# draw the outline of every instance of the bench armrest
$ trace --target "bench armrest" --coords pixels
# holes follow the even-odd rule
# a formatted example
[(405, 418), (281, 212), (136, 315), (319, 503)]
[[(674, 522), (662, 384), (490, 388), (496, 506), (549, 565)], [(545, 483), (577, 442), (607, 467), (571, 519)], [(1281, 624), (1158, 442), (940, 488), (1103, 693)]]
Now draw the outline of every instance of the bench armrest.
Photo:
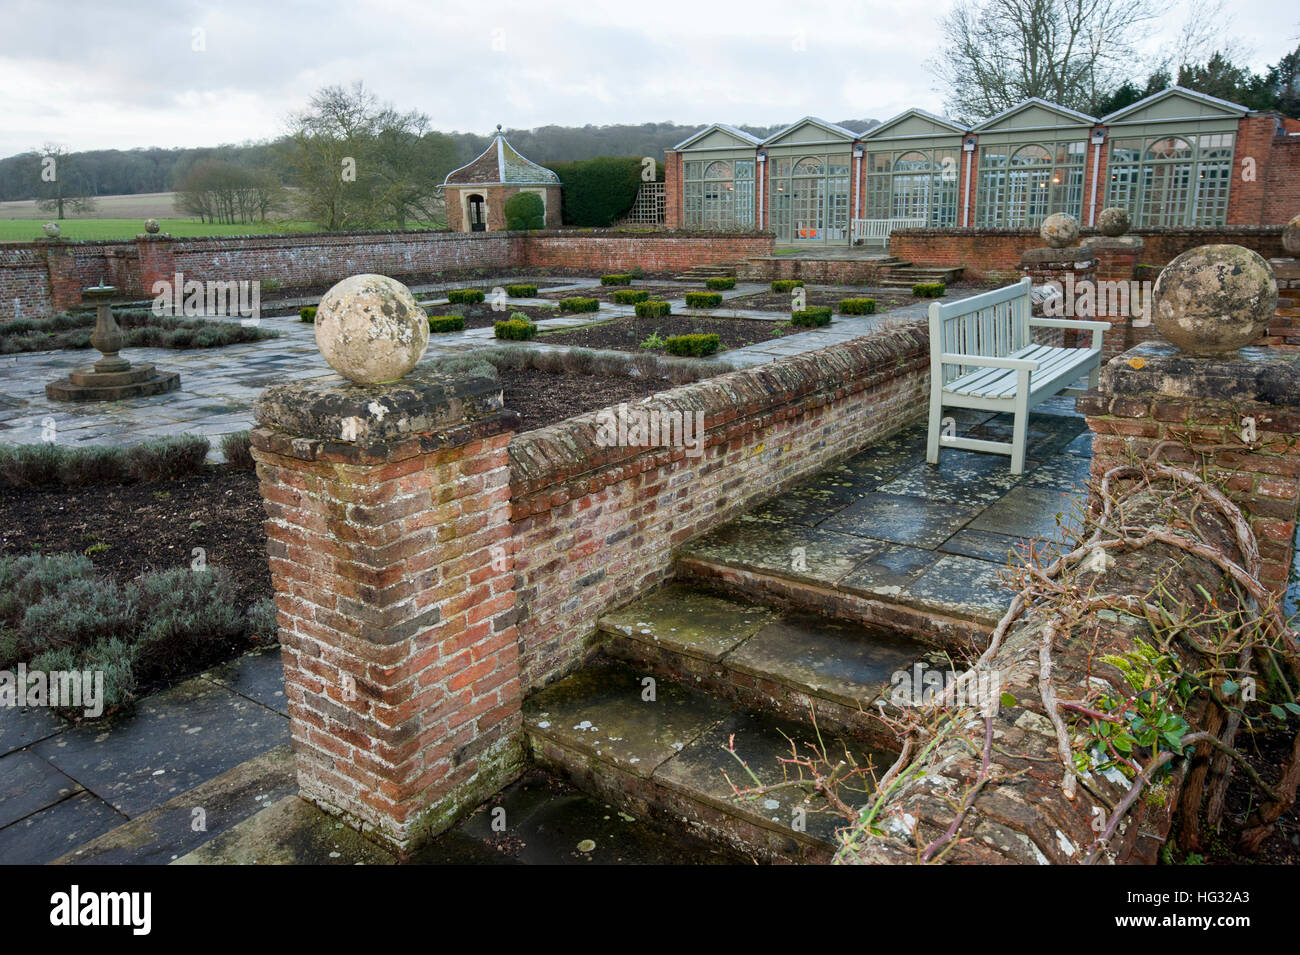
[(1077, 320), (1042, 318), (1031, 318), (1029, 322), (1030, 327), (1045, 327), (1087, 330), (1109, 331), (1112, 327), (1108, 322), (1085, 320)]
[(1039, 369), (1039, 362), (1031, 360), (955, 353), (944, 353), (939, 356), (941, 364), (951, 364), (975, 367), (985, 367), (1035, 371)]

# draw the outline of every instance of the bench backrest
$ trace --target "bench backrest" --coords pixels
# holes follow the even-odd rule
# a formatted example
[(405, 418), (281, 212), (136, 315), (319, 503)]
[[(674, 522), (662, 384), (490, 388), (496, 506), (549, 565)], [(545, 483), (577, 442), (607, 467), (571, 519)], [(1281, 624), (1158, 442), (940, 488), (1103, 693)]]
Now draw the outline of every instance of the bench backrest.
[(974, 366), (942, 365), (939, 361), (940, 354), (949, 353), (1001, 357), (1032, 343), (1029, 323), (1031, 316), (1031, 279), (1027, 276), (1018, 283), (953, 302), (933, 302), (929, 308), (929, 322), (932, 372), (944, 384), (972, 370)]

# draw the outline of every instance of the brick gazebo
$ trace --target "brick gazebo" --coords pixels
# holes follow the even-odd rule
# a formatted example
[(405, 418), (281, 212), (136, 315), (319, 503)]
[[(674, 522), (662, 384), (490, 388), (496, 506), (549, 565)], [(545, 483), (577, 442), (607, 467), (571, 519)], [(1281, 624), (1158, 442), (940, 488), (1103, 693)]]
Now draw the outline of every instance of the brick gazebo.
[(464, 232), (502, 230), (506, 228), (504, 206), (509, 197), (521, 191), (537, 192), (542, 198), (545, 208), (545, 228), (558, 228), (561, 223), (561, 182), (555, 173), (525, 158), (507, 142), (498, 124), (496, 133), (487, 149), (470, 163), (450, 172), (443, 183), (446, 205), (448, 226), (451, 230)]

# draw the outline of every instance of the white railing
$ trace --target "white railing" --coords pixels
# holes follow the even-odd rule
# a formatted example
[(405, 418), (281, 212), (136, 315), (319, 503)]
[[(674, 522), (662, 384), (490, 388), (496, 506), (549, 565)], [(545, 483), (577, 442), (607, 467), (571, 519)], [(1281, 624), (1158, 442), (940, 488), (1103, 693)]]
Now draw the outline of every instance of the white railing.
[(855, 243), (861, 241), (867, 244), (887, 245), (890, 233), (896, 229), (911, 228), (923, 228), (928, 224), (925, 218), (892, 218), (888, 219), (852, 219), (852, 239)]

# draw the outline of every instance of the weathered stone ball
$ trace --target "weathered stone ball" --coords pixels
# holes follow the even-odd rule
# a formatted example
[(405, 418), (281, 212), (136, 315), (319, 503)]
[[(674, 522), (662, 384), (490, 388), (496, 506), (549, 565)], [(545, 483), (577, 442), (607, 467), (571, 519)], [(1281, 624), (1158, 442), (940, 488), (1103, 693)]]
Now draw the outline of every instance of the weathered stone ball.
[(1300, 214), (1296, 214), (1285, 226), (1282, 235), (1282, 243), (1285, 250), (1294, 255), (1300, 255)]
[(1278, 296), (1276, 280), (1266, 261), (1253, 251), (1237, 245), (1217, 244), (1193, 248), (1175, 258), (1160, 274), (1154, 288), (1156, 328), (1165, 338), (1188, 354), (1205, 357), (1230, 354), (1256, 340), (1269, 325), (1275, 313)]
[(1097, 217), (1098, 228), (1105, 236), (1118, 237), (1128, 233), (1130, 226), (1130, 219), (1126, 209), (1118, 207), (1109, 207), (1102, 210)]
[(44, 223), (43, 228), (44, 233), (47, 237), (54, 238), (60, 237), (61, 232), (61, 227), (57, 222), (51, 221)]
[(373, 274), (359, 274), (342, 280), (322, 295), (315, 317), (315, 334), (317, 345), (328, 364), (343, 376), (359, 384), (368, 385), (396, 381), (414, 368), (428, 347), (429, 329), (427, 315), (405, 285), (389, 277)]
[(156, 219), (151, 218), (146, 220), (145, 219), (144, 227), (147, 234), (157, 234), (160, 230), (160, 225)]
[(1040, 237), (1052, 248), (1064, 248), (1076, 244), (1079, 236), (1079, 227), (1078, 222), (1073, 216), (1063, 213), (1057, 213), (1048, 216), (1043, 222), (1040, 229)]

